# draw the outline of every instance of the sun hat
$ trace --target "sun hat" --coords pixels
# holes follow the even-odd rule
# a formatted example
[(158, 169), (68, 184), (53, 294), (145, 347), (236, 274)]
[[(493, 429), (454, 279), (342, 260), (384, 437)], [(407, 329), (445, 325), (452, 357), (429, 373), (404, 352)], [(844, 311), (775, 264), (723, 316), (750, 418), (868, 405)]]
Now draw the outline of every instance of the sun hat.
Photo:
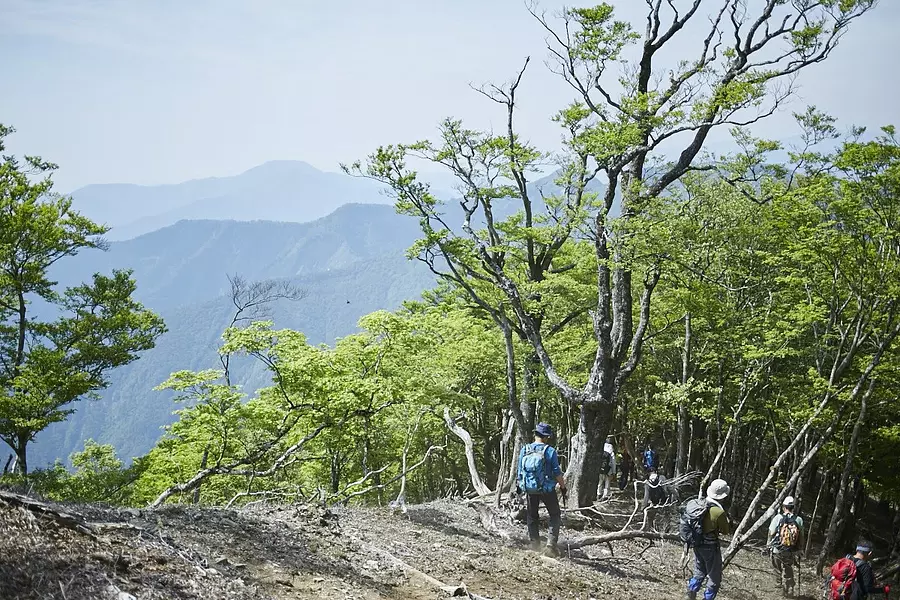
[(707, 498), (714, 500), (722, 500), (730, 494), (730, 488), (726, 481), (721, 479), (716, 479), (707, 487)]
[(540, 437), (545, 439), (553, 436), (553, 431), (550, 425), (546, 423), (539, 423), (535, 428), (534, 433)]

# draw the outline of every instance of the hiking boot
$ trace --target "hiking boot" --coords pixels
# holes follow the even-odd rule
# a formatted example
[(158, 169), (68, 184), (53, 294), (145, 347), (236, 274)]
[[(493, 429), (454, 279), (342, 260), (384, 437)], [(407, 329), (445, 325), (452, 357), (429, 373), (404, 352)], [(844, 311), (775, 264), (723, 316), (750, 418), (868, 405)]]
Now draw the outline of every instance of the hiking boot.
[(540, 551), (541, 547), (541, 542), (538, 538), (538, 540), (531, 540), (529, 544), (530, 545), (530, 549), (534, 551)]
[(557, 546), (548, 544), (545, 548), (543, 554), (546, 556), (554, 558), (559, 557), (560, 553)]
[(688, 591), (686, 594), (686, 599), (689, 600), (696, 600), (697, 598), (697, 592)]

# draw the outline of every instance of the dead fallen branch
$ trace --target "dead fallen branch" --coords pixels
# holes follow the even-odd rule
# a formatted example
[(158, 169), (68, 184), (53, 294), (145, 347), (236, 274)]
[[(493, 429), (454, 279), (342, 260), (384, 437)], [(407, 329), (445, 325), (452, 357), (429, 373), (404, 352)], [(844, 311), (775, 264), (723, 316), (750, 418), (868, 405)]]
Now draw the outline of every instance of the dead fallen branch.
[(33, 513), (37, 513), (54, 521), (62, 526), (79, 532), (96, 540), (95, 529), (81, 517), (57, 509), (45, 503), (37, 501), (22, 495), (11, 492), (0, 491), (0, 500), (10, 505), (23, 508)]
[(596, 536), (588, 536), (567, 542), (567, 549), (576, 549), (591, 545), (600, 544), (609, 542), (636, 539), (642, 539), (668, 541), (681, 542), (678, 534), (653, 531), (630, 530), (628, 531), (618, 531)]
[(358, 539), (354, 539), (358, 544), (370, 554), (374, 554), (379, 556), (403, 570), (408, 575), (415, 577), (433, 587), (442, 591), (452, 597), (459, 597), (468, 598), (472, 600), (490, 600), (490, 599), (468, 591), (463, 583), (456, 585), (448, 585), (433, 577), (419, 570), (386, 551), (368, 544)]

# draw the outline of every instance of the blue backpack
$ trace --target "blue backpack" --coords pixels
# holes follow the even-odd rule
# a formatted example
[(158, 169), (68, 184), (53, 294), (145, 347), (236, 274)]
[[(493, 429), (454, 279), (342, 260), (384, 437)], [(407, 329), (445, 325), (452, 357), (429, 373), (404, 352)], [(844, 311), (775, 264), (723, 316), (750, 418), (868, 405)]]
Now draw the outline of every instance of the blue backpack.
[(525, 446), (525, 452), (521, 460), (519, 467), (519, 486), (526, 494), (540, 494), (545, 493), (545, 483), (548, 479), (546, 454), (549, 447), (548, 445), (539, 443), (533, 443)]
[(649, 449), (644, 452), (643, 459), (645, 468), (650, 469), (656, 468), (656, 453), (651, 449)]

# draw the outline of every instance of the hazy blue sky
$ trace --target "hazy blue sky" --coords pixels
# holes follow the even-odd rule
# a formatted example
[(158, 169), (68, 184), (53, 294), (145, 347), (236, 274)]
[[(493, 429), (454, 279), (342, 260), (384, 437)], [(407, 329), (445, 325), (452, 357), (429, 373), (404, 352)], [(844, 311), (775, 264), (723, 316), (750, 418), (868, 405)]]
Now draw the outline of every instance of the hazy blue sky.
[[(441, 117), (460, 116), (480, 126), (504, 123), (496, 107), (468, 89), (469, 82), (505, 81), (529, 54), (536, 59), (522, 89), (522, 123), (533, 142), (552, 145), (559, 135), (547, 117), (570, 98), (569, 90), (544, 68), (543, 33), (519, 0), (177, 0), (0, 0), (0, 121), (18, 128), (9, 148), (16, 153), (37, 153), (60, 164), (59, 189), (67, 191), (88, 183), (121, 182), (156, 184), (215, 175), (231, 175), (271, 159), (300, 159), (327, 170), (366, 154), (378, 144), (430, 136)], [(805, 71), (793, 110), (813, 102), (847, 122), (872, 126), (899, 121), (897, 64), (900, 59), (900, 1), (883, 0), (880, 7), (856, 24), (830, 61)], [(639, 17), (646, 7), (640, 0), (614, 1), (621, 16)], [(787, 111), (766, 124), (765, 134), (791, 133)], [(685, 35), (672, 50), (697, 45)], [(540, 7), (553, 11), (562, 3), (545, 0)]]

